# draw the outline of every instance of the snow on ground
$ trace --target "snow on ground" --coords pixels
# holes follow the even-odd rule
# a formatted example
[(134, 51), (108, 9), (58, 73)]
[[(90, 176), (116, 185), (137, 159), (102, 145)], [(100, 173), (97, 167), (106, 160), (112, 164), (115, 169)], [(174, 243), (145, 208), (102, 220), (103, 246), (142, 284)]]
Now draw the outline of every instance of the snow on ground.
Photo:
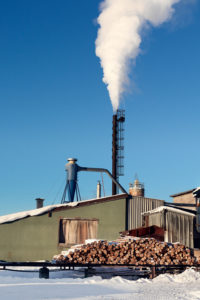
[(50, 279), (38, 279), (38, 273), (30, 273), (14, 272), (3, 270), (0, 271), (0, 299), (5, 300), (17, 300), (26, 299), (30, 300), (35, 299), (40, 300), (49, 299), (54, 300), (69, 299), (76, 300), (80, 299), (89, 300), (134, 300), (132, 299), (142, 300), (146, 299), (151, 300), (163, 300), (180, 299), (195, 300), (200, 299), (200, 274), (191, 269), (190, 269), (179, 275), (161, 275), (152, 280), (142, 279), (135, 281), (131, 281), (118, 277), (110, 279), (101, 279), (100, 277), (82, 278), (75, 278), (76, 274), (72, 271), (58, 271), (50, 272)]

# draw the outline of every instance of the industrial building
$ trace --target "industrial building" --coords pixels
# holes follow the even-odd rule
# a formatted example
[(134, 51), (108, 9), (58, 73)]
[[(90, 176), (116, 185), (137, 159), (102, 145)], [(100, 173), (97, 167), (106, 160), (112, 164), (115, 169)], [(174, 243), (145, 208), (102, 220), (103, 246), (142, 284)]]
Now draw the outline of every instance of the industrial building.
[[(119, 237), (119, 232), (130, 229), (130, 226), (141, 226), (142, 222), (141, 213), (146, 210), (153, 209), (161, 205), (163, 205), (164, 201), (141, 197), (132, 197), (126, 193), (114, 196), (65, 204), (42, 207), (35, 210), (18, 213), (0, 217), (0, 259), (8, 261), (24, 261), (47, 260), (52, 259), (53, 255), (62, 251), (68, 248), (72, 245), (83, 243), (87, 239), (95, 239), (112, 240)], [(136, 214), (135, 207), (139, 202), (141, 203)]]
[[(51, 260), (54, 255), (74, 245), (82, 243), (88, 239), (114, 240), (119, 237), (119, 233), (147, 226), (155, 225), (164, 229), (164, 240), (168, 242), (180, 242), (192, 248), (199, 247), (199, 235), (195, 229), (195, 212), (187, 212), (183, 210), (165, 206), (166, 202), (162, 200), (148, 198), (141, 195), (141, 186), (137, 180), (132, 187), (136, 195), (124, 194), (101, 198), (41, 207), (34, 210), (18, 213), (0, 217), (0, 259), (7, 261), (24, 261)], [(37, 207), (42, 205), (43, 199), (37, 199)], [(139, 195), (141, 196), (137, 196), (137, 187)]]

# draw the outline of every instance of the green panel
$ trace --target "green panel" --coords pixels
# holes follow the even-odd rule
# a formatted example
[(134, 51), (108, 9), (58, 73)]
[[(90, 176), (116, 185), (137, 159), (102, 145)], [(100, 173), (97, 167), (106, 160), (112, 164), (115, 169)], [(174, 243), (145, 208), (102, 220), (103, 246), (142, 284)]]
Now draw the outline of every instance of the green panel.
[(10, 223), (0, 225), (0, 260), (13, 261), (24, 261), (47, 260), (51, 260), (54, 254), (58, 254), (63, 248), (59, 247), (58, 242), (59, 220), (61, 218), (73, 218), (77, 217), (82, 218), (90, 218), (88, 219), (96, 218), (99, 220), (98, 233), (98, 238), (110, 240), (117, 238), (119, 236), (119, 232), (125, 230), (125, 225), (126, 199), (121, 199), (119, 200), (109, 201), (101, 203), (97, 203), (63, 210), (55, 212), (52, 212), (52, 216), (50, 217), (46, 214), (41, 216), (31, 217)]

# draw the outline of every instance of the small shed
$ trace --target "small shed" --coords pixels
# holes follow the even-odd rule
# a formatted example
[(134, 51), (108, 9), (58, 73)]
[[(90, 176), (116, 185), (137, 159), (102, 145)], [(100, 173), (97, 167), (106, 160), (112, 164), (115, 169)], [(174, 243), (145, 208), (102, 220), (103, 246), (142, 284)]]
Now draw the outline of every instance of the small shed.
[(143, 220), (145, 226), (150, 226), (155, 225), (160, 227), (164, 229), (165, 233), (164, 234), (164, 240), (171, 243), (178, 242), (187, 246), (194, 249), (194, 225), (195, 213), (187, 212), (179, 209), (163, 206), (162, 206), (153, 210), (143, 213)]

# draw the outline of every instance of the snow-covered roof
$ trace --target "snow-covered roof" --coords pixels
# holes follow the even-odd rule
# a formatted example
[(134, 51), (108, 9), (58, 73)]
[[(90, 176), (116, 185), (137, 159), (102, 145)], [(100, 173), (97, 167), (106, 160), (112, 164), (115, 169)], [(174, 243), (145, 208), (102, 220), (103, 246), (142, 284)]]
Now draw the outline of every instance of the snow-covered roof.
[(193, 216), (196, 214), (194, 213), (195, 214), (187, 212), (176, 208), (165, 206), (161, 206), (159, 207), (158, 207), (155, 209), (142, 213), (142, 215), (147, 215), (156, 213), (164, 211), (164, 210), (173, 212), (186, 215)]
[(0, 224), (11, 222), (18, 220), (23, 219), (27, 217), (34, 216), (38, 216), (46, 213), (52, 211), (57, 208), (67, 207), (68, 206), (73, 207), (78, 205), (78, 202), (70, 202), (72, 203), (63, 204), (51, 205), (36, 209), (27, 211), (17, 212), (19, 213), (10, 214), (2, 216), (0, 216)]
[(72, 202), (64, 204), (59, 204), (46, 206), (41, 208), (27, 211), (24, 211), (12, 214), (1, 216), (0, 217), (0, 224), (2, 224), (12, 222), (29, 217), (34, 216), (38, 216), (49, 212), (52, 211), (57, 208), (73, 207), (78, 206), (85, 203), (99, 202), (108, 199), (108, 201), (111, 197), (113, 199), (126, 196), (126, 194), (120, 194), (112, 196), (97, 198), (85, 200), (82, 200), (78, 202)]

